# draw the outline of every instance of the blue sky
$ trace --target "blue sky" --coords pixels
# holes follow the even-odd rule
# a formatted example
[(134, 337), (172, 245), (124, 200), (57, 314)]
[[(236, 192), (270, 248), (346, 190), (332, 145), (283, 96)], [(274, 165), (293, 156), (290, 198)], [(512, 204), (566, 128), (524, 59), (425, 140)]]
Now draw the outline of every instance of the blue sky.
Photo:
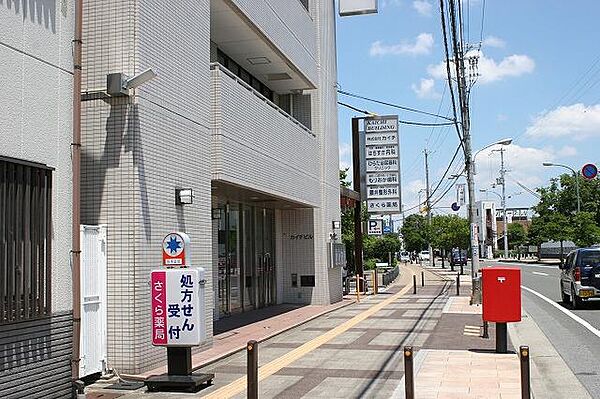
[[(474, 151), (505, 137), (515, 137), (515, 143), (507, 147), (506, 157), (508, 169), (507, 194), (520, 193), (508, 200), (508, 207), (532, 206), (537, 200), (514, 182), (519, 182), (532, 189), (546, 184), (550, 178), (561, 173), (563, 169), (542, 167), (542, 161), (563, 163), (578, 169), (586, 162), (600, 163), (600, 30), (599, 26), (600, 2), (593, 0), (566, 1), (556, 0), (501, 1), (486, 0), (483, 30), (483, 42), (479, 56), (479, 77), (471, 93), (471, 118)], [(379, 0), (379, 13), (374, 15), (337, 18), (338, 81), (343, 90), (390, 102), (446, 115), (450, 105), (443, 63), (444, 54), (439, 12), (439, 0)], [(423, 128), (403, 125), (400, 129), (403, 199), (405, 209), (418, 203), (418, 191), (424, 187), (423, 149), (427, 147), (433, 153), (430, 157), (431, 185), (438, 183), (458, 144), (457, 133), (451, 128)], [(483, 0), (464, 0), (465, 40), (476, 47), (480, 44)], [(477, 188), (488, 188), (498, 175), (500, 155), (483, 151), (477, 158)], [(340, 106), (338, 115), (341, 166), (348, 166), (351, 160), (351, 119), (356, 113)], [(399, 114), (401, 119), (435, 123), (432, 118), (402, 111), (340, 95), (339, 100), (378, 114)], [(453, 189), (437, 206), (446, 207), (453, 202), (455, 194)], [(448, 213), (448, 209), (439, 209), (438, 213)], [(486, 194), (478, 193), (478, 198), (485, 198)]]

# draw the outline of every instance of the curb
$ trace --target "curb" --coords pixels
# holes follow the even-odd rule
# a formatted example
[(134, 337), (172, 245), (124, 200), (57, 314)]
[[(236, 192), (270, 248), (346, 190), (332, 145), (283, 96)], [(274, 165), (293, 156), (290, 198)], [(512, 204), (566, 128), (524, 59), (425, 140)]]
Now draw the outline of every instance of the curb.
[(523, 317), (521, 323), (510, 323), (507, 328), (511, 342), (516, 349), (521, 345), (528, 345), (530, 349), (530, 373), (532, 397), (541, 399), (554, 398), (571, 398), (586, 399), (591, 397), (586, 389), (579, 381), (531, 316), (522, 308)]

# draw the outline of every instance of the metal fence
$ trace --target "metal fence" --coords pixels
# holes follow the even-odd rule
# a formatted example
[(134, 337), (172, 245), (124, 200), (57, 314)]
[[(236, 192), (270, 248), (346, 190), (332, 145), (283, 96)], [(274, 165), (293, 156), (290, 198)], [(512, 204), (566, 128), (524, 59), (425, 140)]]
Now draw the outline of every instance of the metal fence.
[(399, 267), (397, 264), (396, 266), (383, 274), (383, 285), (386, 286), (390, 284), (392, 282), (398, 277), (399, 273)]

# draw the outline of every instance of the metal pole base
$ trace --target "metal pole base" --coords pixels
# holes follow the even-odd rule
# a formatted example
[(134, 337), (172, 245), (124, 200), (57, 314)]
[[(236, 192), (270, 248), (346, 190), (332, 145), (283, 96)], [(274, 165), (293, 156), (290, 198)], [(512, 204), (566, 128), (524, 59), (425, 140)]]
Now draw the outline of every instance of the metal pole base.
[(167, 347), (167, 362), (168, 374), (150, 376), (144, 382), (149, 392), (167, 391), (176, 392), (195, 392), (199, 390), (202, 384), (206, 384), (207, 387), (211, 385), (214, 378), (214, 374), (192, 374), (191, 351), (191, 347)]
[(503, 353), (501, 354), (507, 353), (508, 349), (507, 348), (508, 344), (507, 335), (507, 323), (496, 323), (496, 353)]

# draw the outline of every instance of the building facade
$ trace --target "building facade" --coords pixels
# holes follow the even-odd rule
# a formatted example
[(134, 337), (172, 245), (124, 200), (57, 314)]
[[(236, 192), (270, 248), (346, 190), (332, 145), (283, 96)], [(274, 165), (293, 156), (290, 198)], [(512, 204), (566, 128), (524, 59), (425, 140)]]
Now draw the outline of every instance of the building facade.
[(493, 259), (494, 255), (494, 251), (498, 249), (497, 237), (498, 238), (496, 218), (496, 209), (494, 201), (477, 201), (475, 205), (476, 209), (476, 221), (478, 229), (479, 239), (479, 253), (482, 258)]
[[(342, 300), (341, 269), (329, 266), (328, 247), (334, 230), (332, 221), (340, 221), (338, 159), (335, 29), (334, 2), (322, 0), (186, 0), (168, 4), (143, 0), (88, 4), (84, 10), (82, 121), (82, 224), (107, 226), (108, 300), (108, 366), (124, 373), (139, 373), (165, 363), (165, 350), (151, 346), (149, 273), (160, 265), (162, 238), (171, 231), (185, 231), (191, 238), (191, 265), (206, 268), (206, 329), (210, 346), (214, 320), (278, 303), (326, 304)], [(130, 77), (150, 67), (158, 76), (121, 96), (109, 96), (106, 92), (107, 74), (120, 72)], [(178, 189), (193, 189), (192, 203), (180, 204), (175, 198)]]
[(30, 398), (71, 397), (72, 308), (70, 252), (71, 248), (72, 170), (71, 166), (73, 63), (71, 48), (74, 24), (73, 2), (37, 1), (10, 1), (0, 3), (0, 86), (2, 90), (0, 103), (0, 398)]

